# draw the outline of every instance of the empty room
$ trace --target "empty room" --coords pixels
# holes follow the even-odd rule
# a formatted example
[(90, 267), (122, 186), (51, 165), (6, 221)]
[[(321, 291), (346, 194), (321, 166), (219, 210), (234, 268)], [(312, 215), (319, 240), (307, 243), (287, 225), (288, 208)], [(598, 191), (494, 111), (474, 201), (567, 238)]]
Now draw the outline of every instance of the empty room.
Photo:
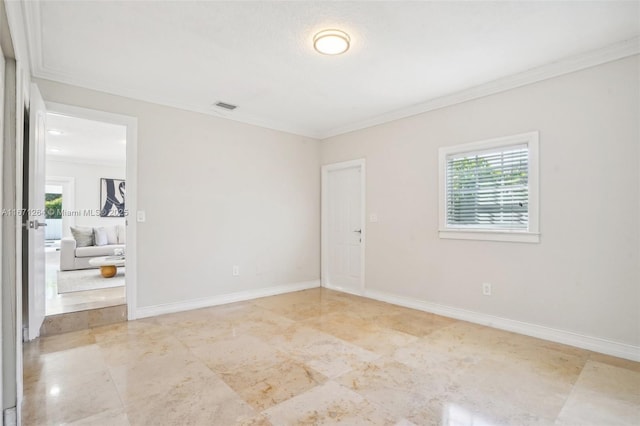
[(5, 0), (0, 2), (0, 110), (2, 195), (1, 392), (4, 425), (478, 425), (640, 425), (640, 1), (49, 1)]

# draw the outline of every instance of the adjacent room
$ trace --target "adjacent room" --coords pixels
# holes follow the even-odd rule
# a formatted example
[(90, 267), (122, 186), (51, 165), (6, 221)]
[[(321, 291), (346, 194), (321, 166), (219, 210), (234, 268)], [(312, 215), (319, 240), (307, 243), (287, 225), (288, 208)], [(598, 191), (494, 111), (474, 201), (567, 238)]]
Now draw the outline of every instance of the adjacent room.
[[(126, 240), (124, 215), (118, 214), (116, 205), (125, 200), (117, 190), (126, 178), (126, 129), (122, 126), (50, 112), (47, 116), (47, 126), (45, 162), (46, 177), (45, 206), (47, 216), (45, 233), (46, 279), (46, 312), (45, 326), (58, 332), (74, 330), (60, 326), (62, 322), (68, 322), (74, 316), (66, 314), (123, 305), (125, 301), (125, 267), (116, 267), (113, 275), (101, 274), (100, 265), (91, 265), (93, 259), (124, 254)], [(88, 235), (83, 242), (84, 250), (78, 250), (77, 241)]]
[[(186, 425), (515, 425), (640, 425), (640, 1), (252, 1), (3, 1), (0, 10), (0, 40), (4, 61), (3, 212), (25, 207), (28, 217), (2, 217), (2, 395), (5, 424)], [(37, 160), (45, 147), (46, 163)]]

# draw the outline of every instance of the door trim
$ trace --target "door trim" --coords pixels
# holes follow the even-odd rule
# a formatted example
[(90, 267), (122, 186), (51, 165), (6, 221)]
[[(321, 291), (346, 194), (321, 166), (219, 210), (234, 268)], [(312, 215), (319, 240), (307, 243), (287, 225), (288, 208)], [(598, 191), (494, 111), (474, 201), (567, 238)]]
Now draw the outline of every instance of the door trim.
[(52, 102), (45, 101), (48, 112), (52, 112), (75, 117), (126, 126), (126, 190), (127, 194), (126, 207), (128, 213), (126, 229), (126, 270), (125, 279), (126, 297), (128, 320), (136, 320), (137, 298), (137, 224), (136, 220), (137, 202), (137, 118), (129, 116)]
[(360, 282), (360, 289), (356, 294), (362, 296), (365, 292), (365, 269), (366, 225), (365, 217), (366, 209), (366, 160), (364, 158), (329, 164), (322, 166), (321, 186), (321, 286), (346, 292), (353, 293), (352, 291), (339, 287), (333, 286), (328, 280), (328, 264), (329, 260), (328, 251), (328, 201), (329, 197), (328, 180), (329, 172), (352, 168), (360, 168), (361, 210), (361, 231), (362, 229), (360, 252), (361, 259)]

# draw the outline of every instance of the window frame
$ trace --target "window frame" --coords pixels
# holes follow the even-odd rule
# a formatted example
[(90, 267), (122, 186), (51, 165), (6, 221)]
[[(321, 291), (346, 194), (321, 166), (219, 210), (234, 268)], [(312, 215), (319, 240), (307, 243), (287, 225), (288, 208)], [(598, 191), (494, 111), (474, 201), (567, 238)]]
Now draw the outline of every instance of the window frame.
[[(454, 239), (538, 243), (540, 239), (539, 226), (539, 131), (533, 131), (519, 134), (439, 148), (439, 238), (444, 239)], [(491, 228), (487, 229), (481, 228), (457, 227), (449, 225), (447, 219), (447, 160), (448, 156), (499, 148), (507, 148), (522, 145), (527, 145), (528, 153), (528, 225), (526, 230), (518, 229)]]

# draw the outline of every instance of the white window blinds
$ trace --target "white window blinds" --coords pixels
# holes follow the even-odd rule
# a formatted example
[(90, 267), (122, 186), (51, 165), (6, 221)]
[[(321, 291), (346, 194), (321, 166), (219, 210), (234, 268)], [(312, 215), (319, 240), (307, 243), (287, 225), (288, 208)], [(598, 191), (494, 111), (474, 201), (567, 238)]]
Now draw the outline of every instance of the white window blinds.
[(455, 228), (528, 230), (529, 221), (529, 195), (528, 188), (529, 152), (527, 144), (497, 147), (487, 150), (451, 154), (446, 156), (446, 227)]

